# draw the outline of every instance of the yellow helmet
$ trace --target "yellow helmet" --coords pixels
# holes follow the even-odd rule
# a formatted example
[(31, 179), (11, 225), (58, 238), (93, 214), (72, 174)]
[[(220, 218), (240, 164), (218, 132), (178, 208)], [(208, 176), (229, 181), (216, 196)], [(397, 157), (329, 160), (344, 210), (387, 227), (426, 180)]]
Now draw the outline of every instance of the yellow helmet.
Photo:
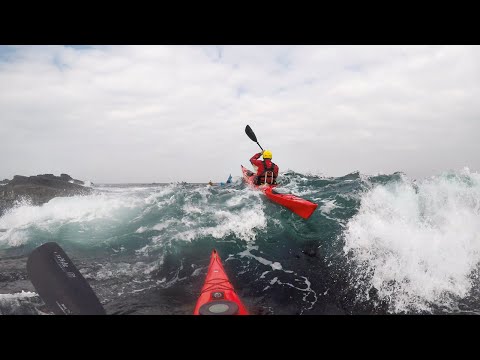
[(263, 152), (263, 158), (266, 159), (272, 159), (272, 152), (270, 150), (266, 150), (264, 151)]

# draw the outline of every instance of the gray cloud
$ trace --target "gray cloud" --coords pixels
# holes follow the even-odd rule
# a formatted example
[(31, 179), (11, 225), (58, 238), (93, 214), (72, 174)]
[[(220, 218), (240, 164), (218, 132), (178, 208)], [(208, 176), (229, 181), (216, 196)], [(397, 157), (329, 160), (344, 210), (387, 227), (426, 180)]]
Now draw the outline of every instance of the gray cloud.
[(467, 166), (477, 171), (480, 167), (478, 134), (480, 129), (480, 48), (476, 46), (96, 46), (80, 48), (57, 46), (0, 47), (0, 178), (10, 178), (16, 174), (57, 173), (66, 172), (75, 177), (100, 182), (224, 181), (229, 174), (240, 176), (240, 164), (248, 165), (248, 160), (259, 148), (244, 135), (244, 126), (250, 123), (263, 147), (271, 149), (280, 168), (336, 176), (359, 170), (364, 173), (403, 171), (414, 178)]

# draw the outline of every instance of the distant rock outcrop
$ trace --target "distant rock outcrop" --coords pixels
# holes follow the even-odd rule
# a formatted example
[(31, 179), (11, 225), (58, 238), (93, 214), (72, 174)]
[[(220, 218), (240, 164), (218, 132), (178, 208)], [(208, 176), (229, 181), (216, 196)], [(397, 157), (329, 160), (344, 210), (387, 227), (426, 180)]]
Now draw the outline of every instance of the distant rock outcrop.
[(67, 174), (61, 174), (59, 177), (52, 174), (43, 174), (34, 176), (25, 176), (15, 175), (12, 180), (5, 179), (1, 182), (0, 191), (0, 217), (5, 210), (13, 206), (15, 202), (23, 198), (31, 201), (33, 205), (41, 205), (56, 197), (72, 196), (77, 195), (87, 195), (92, 193), (92, 189), (84, 186), (84, 182), (73, 178)]

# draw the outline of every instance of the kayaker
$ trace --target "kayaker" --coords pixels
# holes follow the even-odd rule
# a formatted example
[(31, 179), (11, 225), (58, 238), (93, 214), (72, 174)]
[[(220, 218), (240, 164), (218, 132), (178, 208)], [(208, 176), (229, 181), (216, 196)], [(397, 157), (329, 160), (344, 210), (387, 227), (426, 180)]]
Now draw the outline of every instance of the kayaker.
[(232, 182), (232, 177), (230, 173), (228, 180), (227, 179), (226, 183), (222, 182), (220, 182), (220, 186), (226, 186), (227, 184), (231, 184)]
[[(279, 167), (271, 161), (272, 157), (272, 152), (269, 150), (265, 150), (262, 152), (254, 154), (250, 160), (253, 167), (256, 172), (256, 179), (255, 184), (258, 185), (266, 183), (272, 184), (276, 184), (276, 180), (279, 171)], [(257, 160), (263, 155), (263, 160)]]

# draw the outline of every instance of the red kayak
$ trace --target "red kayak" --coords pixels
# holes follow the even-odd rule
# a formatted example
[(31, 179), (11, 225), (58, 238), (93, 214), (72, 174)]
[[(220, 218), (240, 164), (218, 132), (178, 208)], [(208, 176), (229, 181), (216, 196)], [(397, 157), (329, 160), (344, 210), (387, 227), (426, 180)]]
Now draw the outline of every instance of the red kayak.
[(236, 293), (226, 274), (222, 265), (221, 260), (216, 250), (213, 250), (206, 279), (199, 298), (194, 309), (194, 315), (249, 315), (247, 310)]
[(254, 182), (255, 174), (249, 170), (242, 166), (241, 166), (243, 174), (244, 180), (249, 184), (255, 188), (260, 190), (271, 200), (287, 208), (298, 215), (305, 219), (308, 219), (316, 209), (318, 205), (309, 201), (296, 196), (292, 194), (285, 194), (276, 192), (275, 188), (277, 185), (264, 184), (262, 185), (255, 185)]

